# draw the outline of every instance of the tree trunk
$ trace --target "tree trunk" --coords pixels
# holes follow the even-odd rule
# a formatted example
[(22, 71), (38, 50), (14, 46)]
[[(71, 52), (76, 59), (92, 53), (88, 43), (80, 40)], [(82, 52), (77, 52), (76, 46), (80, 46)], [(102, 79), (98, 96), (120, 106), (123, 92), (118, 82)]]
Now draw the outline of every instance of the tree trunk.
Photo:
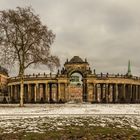
[(20, 77), (21, 75), (20, 86), (20, 107), (23, 107), (24, 105), (24, 71), (22, 70), (21, 74)]

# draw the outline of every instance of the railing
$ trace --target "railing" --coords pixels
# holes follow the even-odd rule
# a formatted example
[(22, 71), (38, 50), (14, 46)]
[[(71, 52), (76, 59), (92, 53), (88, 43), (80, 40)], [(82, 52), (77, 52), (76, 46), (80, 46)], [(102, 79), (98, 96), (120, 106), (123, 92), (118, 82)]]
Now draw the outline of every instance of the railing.
[[(140, 80), (140, 77), (134, 76), (130, 76), (119, 74), (107, 74), (109, 73), (105, 74), (101, 73), (102, 74), (97, 74), (96, 73), (95, 78), (100, 79), (116, 78), (131, 79), (136, 80)], [(48, 74), (43, 73), (45, 74), (39, 74), (41, 73), (37, 74), (29, 75), (24, 75), (24, 79), (29, 79), (40, 78), (38, 79), (45, 78), (57, 78), (58, 75), (56, 74), (50, 74), (52, 73)], [(10, 80), (16, 80), (21, 78), (17, 76), (18, 77), (11, 77)], [(60, 76), (61, 78), (61, 75)]]
[(118, 74), (106, 74), (100, 73), (102, 74), (96, 74), (96, 78), (104, 78), (102, 79), (107, 78), (124, 78), (128, 79), (129, 77), (129, 79), (140, 80), (140, 77), (134, 76), (129, 76), (121, 74), (122, 75)]
[[(24, 79), (25, 79), (32, 78), (30, 79), (35, 78), (56, 78), (58, 76), (55, 74), (47, 74), (43, 73), (45, 74), (40, 74), (34, 75), (36, 74), (30, 75), (24, 75)], [(10, 77), (10, 80), (16, 80), (21, 78), (18, 76), (16, 77)]]

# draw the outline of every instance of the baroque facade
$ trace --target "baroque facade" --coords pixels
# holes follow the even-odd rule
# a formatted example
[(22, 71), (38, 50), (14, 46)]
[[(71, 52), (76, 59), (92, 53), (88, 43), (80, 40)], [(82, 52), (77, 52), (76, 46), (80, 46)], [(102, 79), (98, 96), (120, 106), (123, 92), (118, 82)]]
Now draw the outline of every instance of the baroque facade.
[[(130, 62), (128, 67), (128, 71), (126, 75), (122, 75), (116, 74), (117, 75), (105, 74), (102, 73), (97, 75), (95, 70), (92, 71), (87, 60), (83, 60), (78, 56), (74, 56), (69, 62), (67, 59), (61, 71), (60, 70), (55, 74), (49, 74), (27, 75), (24, 76), (24, 103), (55, 103), (75, 102), (81, 102), (104, 103), (140, 103), (140, 78), (131, 75)], [(11, 102), (19, 102), (20, 98), (20, 81), (19, 77), (12, 77), (8, 79), (8, 95)]]

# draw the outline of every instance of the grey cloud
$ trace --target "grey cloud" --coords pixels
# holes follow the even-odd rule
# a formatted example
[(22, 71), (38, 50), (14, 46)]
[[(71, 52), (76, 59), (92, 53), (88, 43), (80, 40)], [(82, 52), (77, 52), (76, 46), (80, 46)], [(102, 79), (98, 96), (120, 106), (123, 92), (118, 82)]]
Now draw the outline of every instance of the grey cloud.
[[(140, 1), (138, 0), (103, 0), (11, 0), (1, 0), (0, 5), (0, 9), (14, 8), (17, 6), (25, 6), (30, 5), (34, 8), (36, 13), (39, 14), (43, 24), (45, 24), (56, 33), (56, 38), (55, 42), (52, 46), (52, 53), (60, 56), (62, 66), (65, 61), (67, 57), (69, 59), (75, 55), (78, 55), (83, 58), (87, 58), (92, 68), (96, 68), (98, 73), (99, 72), (122, 73), (126, 73), (127, 69), (127, 65), (129, 58), (132, 62), (132, 68), (134, 75), (140, 75), (140, 70), (139, 55), (140, 49), (139, 45), (140, 27), (140, 7), (139, 9)], [(35, 72), (32, 68), (28, 69), (27, 73), (49, 71), (46, 67), (40, 67)]]

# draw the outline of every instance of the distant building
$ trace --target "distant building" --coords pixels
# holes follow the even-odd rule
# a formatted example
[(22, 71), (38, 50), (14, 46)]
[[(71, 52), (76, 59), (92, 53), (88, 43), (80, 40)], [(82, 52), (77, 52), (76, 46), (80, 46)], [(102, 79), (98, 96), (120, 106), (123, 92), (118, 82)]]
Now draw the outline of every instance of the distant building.
[[(79, 56), (74, 56), (70, 61), (67, 59), (61, 71), (58, 70), (57, 74), (42, 74), (24, 75), (24, 103), (39, 103), (46, 102), (50, 103), (54, 102), (58, 103), (74, 101), (77, 102), (82, 102), (103, 103), (140, 103), (140, 78), (132, 75), (131, 71), (130, 60), (128, 66), (128, 71), (125, 75), (104, 73), (97, 74), (95, 70), (91, 70), (90, 66), (86, 59), (82, 60)], [(12, 77), (8, 79), (8, 95), (10, 98), (10, 102), (19, 102), (20, 98), (20, 77)]]
[(4, 101), (8, 96), (8, 85), (7, 87), (8, 81), (8, 73), (7, 69), (4, 68), (0, 66), (0, 102), (4, 102)]

